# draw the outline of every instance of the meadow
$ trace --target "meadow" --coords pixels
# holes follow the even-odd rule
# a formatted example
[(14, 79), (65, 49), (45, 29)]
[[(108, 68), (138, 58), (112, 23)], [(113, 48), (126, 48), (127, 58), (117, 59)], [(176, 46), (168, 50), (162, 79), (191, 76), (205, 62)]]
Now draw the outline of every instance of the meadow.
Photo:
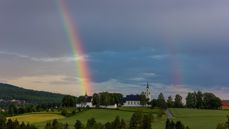
[(174, 109), (170, 109), (174, 116), (174, 120), (179, 120), (186, 125), (190, 127), (190, 129), (216, 129), (217, 124), (220, 123), (225, 122), (226, 120), (226, 116), (229, 115), (229, 113), (228, 111), (220, 110), (210, 110), (192, 109), (180, 109), (172, 108)]
[(12, 117), (10, 117), (7, 119), (18, 120), (20, 122), (24, 121), (25, 123), (29, 123), (33, 124), (47, 121), (55, 119), (64, 119), (65, 117), (61, 115), (59, 114), (61, 113), (52, 113), (44, 112), (40, 112), (38, 113), (30, 113), (16, 116)]
[[(114, 120), (115, 117), (118, 116), (128, 122), (129, 121), (132, 114), (136, 111), (141, 111), (145, 113), (153, 113), (155, 117), (153, 122), (152, 125), (152, 129), (164, 129), (165, 127), (166, 116), (164, 115), (161, 117), (156, 117), (161, 113), (161, 109), (139, 108), (120, 108), (119, 110), (107, 109), (90, 109), (86, 111), (79, 112), (74, 115), (70, 117), (65, 117), (61, 115), (61, 114), (57, 112), (53, 113), (48, 112), (36, 113), (25, 114), (13, 117), (10, 118), (15, 119), (16, 119), (21, 122), (22, 121), (28, 122), (33, 124), (40, 129), (44, 129), (45, 124), (49, 121), (53, 120), (54, 119), (58, 119), (59, 122), (63, 123), (67, 123), (70, 125), (70, 129), (74, 129), (73, 126), (74, 125), (76, 120), (79, 120), (86, 124), (87, 120), (91, 118), (95, 118), (97, 122), (104, 123)], [(228, 111), (216, 110), (209, 110), (189, 109), (185, 109), (179, 108), (181, 109), (171, 108), (173, 109), (169, 109), (173, 114), (174, 115), (174, 119), (175, 121), (179, 120), (186, 125), (190, 127), (190, 129), (215, 129), (217, 124), (221, 122), (225, 122), (226, 121), (226, 117), (229, 113)]]
[(61, 113), (51, 113), (47, 112), (41, 113), (34, 113), (21, 115), (13, 117), (10, 118), (15, 119), (16, 119), (20, 122), (25, 121), (33, 124), (40, 129), (44, 129), (45, 124), (49, 121), (53, 120), (54, 119), (58, 119), (59, 122), (64, 123), (68, 123), (70, 127), (70, 129), (74, 129), (73, 127), (77, 119), (78, 120), (79, 120), (86, 124), (87, 120), (91, 118), (95, 118), (97, 122), (104, 123), (114, 120), (116, 116), (118, 116), (128, 122), (130, 119), (130, 118), (135, 111), (143, 111), (146, 113), (153, 113), (155, 116), (154, 122), (151, 124), (153, 125), (152, 129), (162, 129), (164, 128), (165, 120), (166, 119), (165, 116), (163, 116), (159, 118), (157, 116), (160, 112), (160, 110), (158, 109), (138, 108), (121, 108), (120, 110), (106, 109), (91, 109), (86, 111), (75, 113), (77, 114), (70, 117), (64, 117), (59, 114)]

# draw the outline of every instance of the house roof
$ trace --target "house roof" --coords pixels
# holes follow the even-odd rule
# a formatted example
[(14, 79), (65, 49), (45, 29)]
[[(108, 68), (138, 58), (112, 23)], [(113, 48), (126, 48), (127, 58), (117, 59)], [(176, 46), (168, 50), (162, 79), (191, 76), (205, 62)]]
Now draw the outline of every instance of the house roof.
[(222, 102), (222, 106), (229, 106), (229, 100), (223, 100)]
[(140, 95), (128, 95), (123, 99), (126, 101), (140, 101)]

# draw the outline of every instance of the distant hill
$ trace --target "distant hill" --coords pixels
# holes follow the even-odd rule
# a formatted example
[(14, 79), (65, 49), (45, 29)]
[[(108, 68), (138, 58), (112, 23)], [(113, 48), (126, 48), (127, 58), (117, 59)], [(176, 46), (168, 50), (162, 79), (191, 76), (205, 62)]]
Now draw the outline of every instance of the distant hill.
[(62, 99), (64, 95), (62, 94), (53, 93), (41, 91), (30, 90), (26, 89), (11, 85), (7, 84), (0, 83), (0, 100), (19, 100), (25, 101), (26, 103), (39, 104), (46, 104), (57, 103), (61, 103)]

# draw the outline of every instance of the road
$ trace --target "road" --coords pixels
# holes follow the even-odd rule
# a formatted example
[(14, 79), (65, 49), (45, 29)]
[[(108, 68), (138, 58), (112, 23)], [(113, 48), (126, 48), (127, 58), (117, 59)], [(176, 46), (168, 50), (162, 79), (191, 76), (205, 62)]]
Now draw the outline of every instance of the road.
[(168, 109), (165, 110), (165, 112), (168, 120), (169, 118), (170, 120), (174, 117), (173, 116), (172, 112)]

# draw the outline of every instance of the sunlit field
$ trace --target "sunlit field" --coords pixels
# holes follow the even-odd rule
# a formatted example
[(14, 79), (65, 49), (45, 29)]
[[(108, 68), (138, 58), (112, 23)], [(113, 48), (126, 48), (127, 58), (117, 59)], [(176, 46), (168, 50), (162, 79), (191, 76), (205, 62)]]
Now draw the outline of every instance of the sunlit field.
[(59, 114), (55, 113), (47, 113), (43, 112), (45, 113), (33, 113), (21, 115), (12, 117), (10, 117), (7, 119), (18, 120), (20, 122), (30, 123), (31, 124), (42, 122), (51, 120), (56, 119), (64, 119), (65, 117)]
[(225, 122), (226, 120), (226, 116), (229, 115), (229, 111), (217, 110), (208, 110), (190, 109), (170, 109), (174, 115), (174, 120), (179, 120), (186, 125), (190, 127), (190, 129), (216, 129), (217, 124), (220, 123)]

